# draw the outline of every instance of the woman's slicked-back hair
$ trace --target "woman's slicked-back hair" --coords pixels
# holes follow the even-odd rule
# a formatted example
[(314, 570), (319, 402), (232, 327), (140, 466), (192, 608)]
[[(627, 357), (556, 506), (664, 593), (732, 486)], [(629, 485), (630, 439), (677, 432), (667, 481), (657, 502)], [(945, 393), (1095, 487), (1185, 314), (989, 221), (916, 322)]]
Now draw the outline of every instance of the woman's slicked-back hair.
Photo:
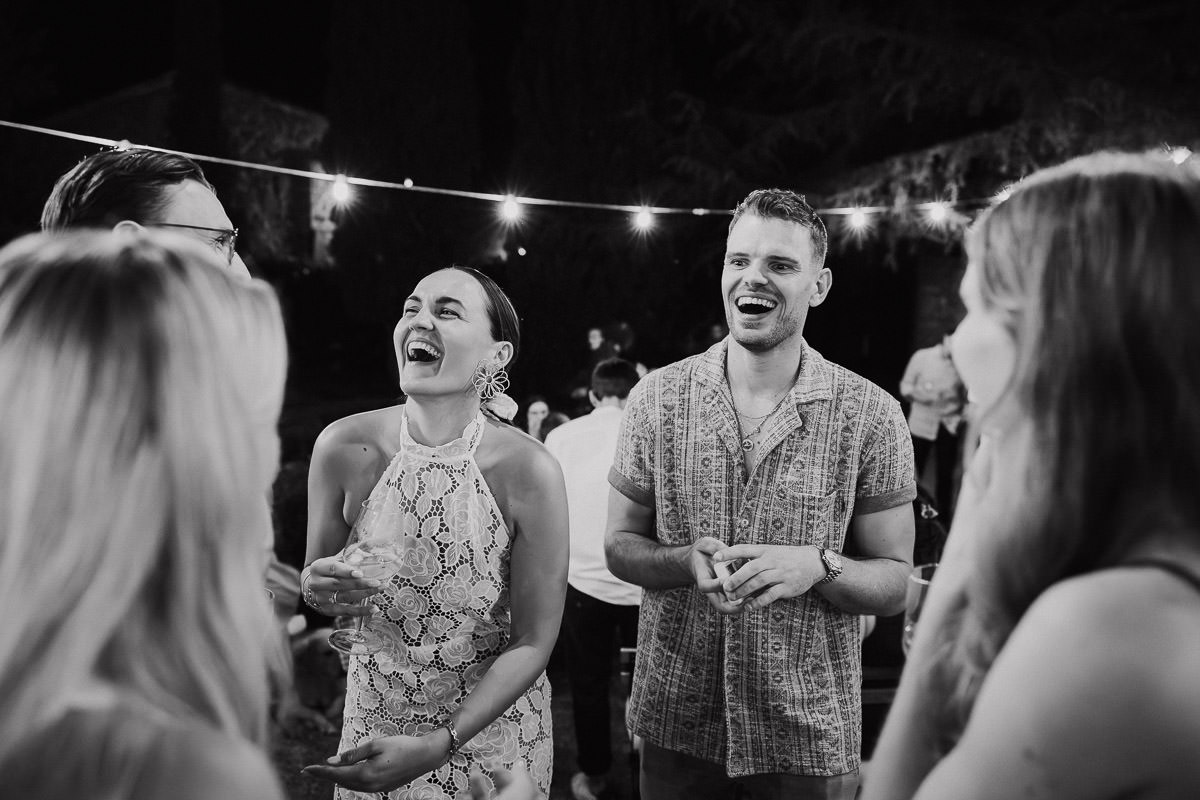
[(124, 219), (143, 224), (159, 220), (160, 212), (164, 203), (163, 190), (187, 180), (194, 180), (213, 190), (199, 165), (185, 156), (144, 149), (131, 148), (106, 150), (87, 157), (58, 179), (42, 209), (41, 229), (51, 231), (82, 227), (111, 228)]
[(453, 263), (449, 268), (464, 272), (472, 276), (483, 288), (487, 302), (487, 307), (492, 336), (495, 341), (509, 341), (513, 349), (512, 356), (508, 363), (510, 368), (517, 358), (520, 347), (520, 320), (512, 301), (493, 278), (474, 268)]
[(267, 670), (264, 648), (272, 626), (263, 594), (264, 542), (271, 533), (266, 499), (278, 455), (276, 427), (286, 371), (286, 347), (278, 301), (268, 284), (232, 275), (207, 247), (168, 233), (87, 232), (29, 235), (0, 250), (0, 607), (6, 608), (0, 647), (0, 761), (39, 719), (54, 719), (77, 688), (97, 677), (165, 711), (199, 717), (226, 731), (261, 741), (265, 735)]
[(1200, 528), (1200, 495), (1195, 484), (1200, 468), (1200, 270), (1200, 171), (1160, 155), (1102, 152), (1037, 172), (1016, 186), (1009, 197), (980, 216), (967, 234), (967, 253), (978, 274), (982, 304), (1010, 330), (1017, 352), (1013, 374), (991, 417), (998, 456), (993, 478), (972, 521), (979, 528), (957, 534), (980, 545), (972, 577), (959, 600), (957, 621), (941, 637), (950, 681), (947, 730), (962, 730), (982, 678), (1019, 619), (1042, 592), (1062, 579), (1121, 563), (1147, 535), (1196, 535)]

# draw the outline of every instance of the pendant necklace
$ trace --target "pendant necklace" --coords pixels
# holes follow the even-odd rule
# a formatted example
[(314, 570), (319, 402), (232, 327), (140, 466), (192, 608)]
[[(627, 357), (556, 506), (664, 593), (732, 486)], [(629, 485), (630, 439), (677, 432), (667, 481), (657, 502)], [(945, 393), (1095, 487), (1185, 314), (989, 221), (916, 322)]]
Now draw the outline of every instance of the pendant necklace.
[(755, 448), (756, 444), (754, 440), (760, 430), (768, 419), (769, 419), (779, 410), (790, 393), (790, 388), (783, 395), (773, 409), (761, 417), (753, 417), (743, 414), (735, 408), (735, 411), (739, 417), (749, 420), (758, 419), (760, 420), (753, 430), (742, 437), (741, 444), (742, 450), (748, 453)]

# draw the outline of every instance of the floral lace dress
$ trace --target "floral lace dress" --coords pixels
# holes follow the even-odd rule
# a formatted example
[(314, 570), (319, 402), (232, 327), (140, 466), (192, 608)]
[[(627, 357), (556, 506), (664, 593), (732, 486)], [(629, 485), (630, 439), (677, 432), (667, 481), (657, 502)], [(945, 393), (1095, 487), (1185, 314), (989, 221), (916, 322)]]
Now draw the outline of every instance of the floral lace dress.
[[(373, 618), (385, 630), (385, 649), (370, 656), (350, 656), (343, 730), (339, 753), (374, 738), (396, 735), (423, 735), (435, 729), (470, 693), (508, 643), (510, 635), (509, 561), (512, 541), (496, 503), (473, 457), (486, 424), (481, 413), (457, 440), (434, 448), (413, 441), (403, 418), (400, 448), (370, 496), (404, 510), (409, 543), (404, 550), (402, 571), (373, 599), (377, 609)], [(522, 759), (543, 795), (549, 795), (553, 751), (550, 686), (545, 673), (498, 718), (465, 743), (448, 763), (394, 792), (361, 794), (338, 787), (337, 798), (450, 799), (467, 790), (471, 764), (509, 766)]]

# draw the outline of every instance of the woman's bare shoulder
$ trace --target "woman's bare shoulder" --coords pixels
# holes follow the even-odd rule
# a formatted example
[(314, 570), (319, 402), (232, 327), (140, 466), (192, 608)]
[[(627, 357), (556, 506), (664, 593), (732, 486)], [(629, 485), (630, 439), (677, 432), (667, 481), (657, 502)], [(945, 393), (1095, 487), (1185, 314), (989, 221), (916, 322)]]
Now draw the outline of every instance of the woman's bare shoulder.
[(403, 404), (354, 414), (338, 419), (326, 426), (316, 439), (313, 450), (313, 462), (332, 461), (338, 463), (357, 463), (365, 461), (375, 461), (381, 458), (390, 459), (398, 445), (394, 440), (399, 429), (399, 418), (403, 412)]
[(1117, 636), (1135, 646), (1147, 645), (1156, 639), (1176, 640), (1183, 631), (1163, 626), (1164, 614), (1171, 615), (1176, 623), (1193, 625), (1200, 631), (1200, 592), (1165, 569), (1153, 566), (1125, 566), (1093, 571), (1058, 582), (1045, 591), (1029, 609), (1021, 623), (1051, 633), (1065, 625), (1082, 626), (1096, 633)]
[[(1200, 659), (1200, 592), (1161, 569), (1142, 567), (1098, 570), (1058, 582), (1044, 592), (1023, 615), (1009, 643), (1028, 648), (1030, 652), (1056, 653), (1098, 680), (1125, 680), (1140, 676), (1156, 680), (1155, 674), (1169, 669), (1176, 658)], [(1200, 671), (1200, 661), (1193, 665)]]
[(330, 447), (372, 443), (388, 433), (395, 425), (398, 418), (403, 412), (403, 404), (361, 412), (337, 419), (326, 426), (317, 438), (318, 444)]
[(1200, 761), (1179, 754), (1200, 750), (1200, 699), (1194, 689), (1194, 676), (1200, 668), (1200, 623), (1191, 621), (1172, 627), (1178, 616), (1161, 608), (1179, 603), (1191, 606), (1190, 617), (1200, 617), (1200, 596), (1177, 580), (1150, 570), (1111, 569), (1066, 579), (1049, 588), (1026, 610), (984, 677), (961, 740), (922, 785), (921, 798), (979, 797), (1044, 796), (1062, 798), (1141, 796), (1148, 786), (1177, 797), (1173, 787), (1200, 782)]
[(1200, 673), (1200, 592), (1164, 571), (1151, 568), (1121, 568), (1096, 571), (1059, 582), (1043, 593), (1024, 615), (998, 657), (988, 678), (994, 698), (1002, 698), (1001, 707), (1019, 693), (1040, 716), (1055, 717), (1076, 741), (1094, 739), (1098, 751), (1112, 743), (1110, 733), (1118, 729), (1130, 748), (1151, 763), (1180, 740), (1200, 749), (1200, 693), (1195, 691), (1195, 675)]
[[(535, 476), (550, 468), (557, 469), (557, 462), (553, 456), (539, 440), (518, 428), (488, 420), (488, 426), (478, 454), (480, 462), (487, 461), (487, 467), (496, 468), (510, 476)], [(484, 463), (480, 463), (481, 469), (485, 468)]]
[(1144, 688), (1144, 703), (1159, 703), (1163, 712), (1179, 708), (1182, 701), (1191, 704), (1200, 734), (1200, 692), (1196, 692), (1194, 675), (1200, 674), (1200, 590), (1165, 569), (1154, 566), (1131, 566), (1100, 570), (1064, 581), (1045, 593), (1043, 609), (1034, 609), (1047, 631), (1044, 638), (1070, 625), (1072, 619), (1081, 630), (1079, 635), (1104, 644), (1087, 650), (1090, 657), (1110, 662), (1113, 679)]
[(399, 428), (398, 418), (402, 413), (403, 406), (393, 406), (352, 415), (335, 421), (325, 428), (315, 442), (309, 468), (310, 512), (314, 498), (322, 493), (318, 490), (339, 491), (355, 500), (364, 498), (394, 456), (398, 443), (394, 438)]
[(510, 426), (495, 424), (488, 428), (476, 454), (477, 462), (509, 526), (514, 529), (526, 527), (531, 516), (544, 517), (560, 507), (565, 514), (566, 505), (564, 481), (559, 463), (540, 441), (524, 432)]

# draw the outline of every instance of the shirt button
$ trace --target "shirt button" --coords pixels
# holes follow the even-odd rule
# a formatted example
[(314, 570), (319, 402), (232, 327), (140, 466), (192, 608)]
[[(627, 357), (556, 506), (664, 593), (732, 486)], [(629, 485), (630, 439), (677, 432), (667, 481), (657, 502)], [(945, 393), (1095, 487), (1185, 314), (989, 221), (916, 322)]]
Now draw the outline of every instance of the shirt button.
[(742, 528), (747, 528), (750, 524), (750, 520), (746, 518), (742, 518), (737, 521), (737, 525)]

